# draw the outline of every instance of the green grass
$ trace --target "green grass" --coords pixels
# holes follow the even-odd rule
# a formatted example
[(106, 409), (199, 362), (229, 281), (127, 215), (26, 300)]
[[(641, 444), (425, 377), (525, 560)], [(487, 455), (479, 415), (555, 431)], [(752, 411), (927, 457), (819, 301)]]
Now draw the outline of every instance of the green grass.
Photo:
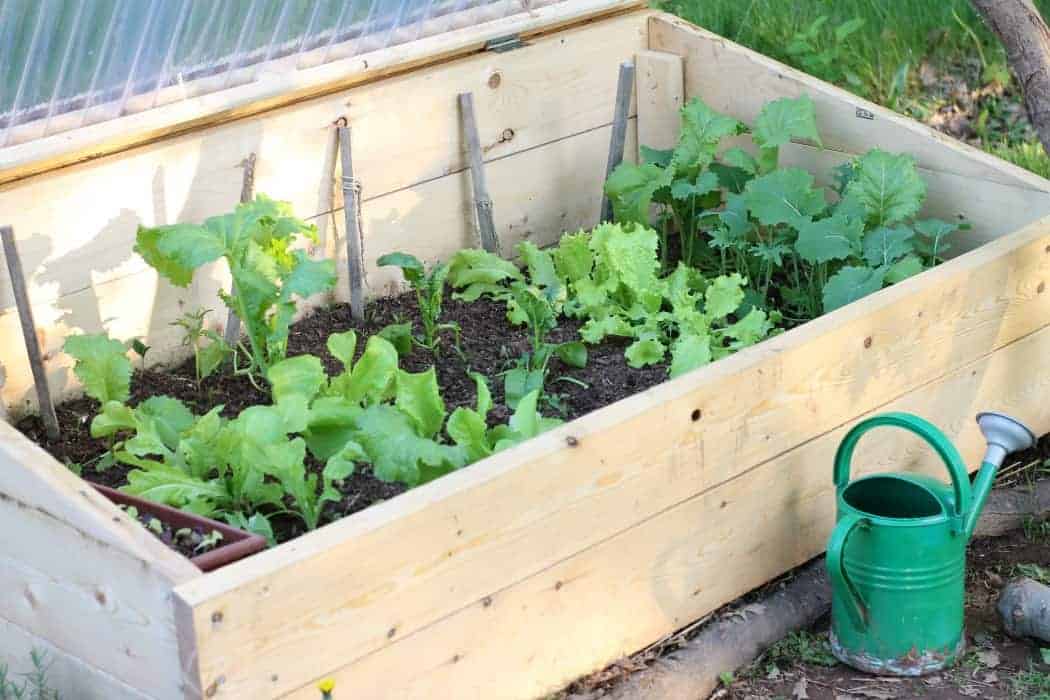
[(828, 667), (835, 666), (838, 662), (831, 652), (830, 644), (826, 634), (817, 635), (806, 631), (791, 632), (792, 633), (775, 643), (766, 654), (766, 661), (776, 664), (783, 664), (789, 666), (796, 663), (804, 663)]
[[(997, 39), (989, 32), (967, 0), (745, 0), (656, 0), (658, 6), (719, 34), (895, 110), (914, 114), (923, 112), (924, 88), (918, 72), (924, 62), (938, 68), (966, 63), (976, 66), (984, 81), (1007, 76), (1005, 53)], [(1050, 160), (1035, 141), (1019, 141), (1012, 134), (1010, 138), (984, 140), (988, 151), (1045, 177), (1050, 171)], [(1035, 0), (1043, 16), (1050, 16), (1050, 0)]]
[(1015, 697), (1031, 700), (1050, 700), (1050, 674), (1030, 668), (1026, 671), (1020, 672), (1012, 679), (1012, 691)]

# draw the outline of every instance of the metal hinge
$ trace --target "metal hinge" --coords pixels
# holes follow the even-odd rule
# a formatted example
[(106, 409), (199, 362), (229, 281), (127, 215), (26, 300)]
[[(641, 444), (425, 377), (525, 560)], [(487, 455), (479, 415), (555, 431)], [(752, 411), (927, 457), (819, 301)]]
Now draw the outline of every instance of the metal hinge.
[(518, 33), (508, 35), (488, 40), (483, 48), (487, 51), (501, 53), (517, 49), (526, 46)]

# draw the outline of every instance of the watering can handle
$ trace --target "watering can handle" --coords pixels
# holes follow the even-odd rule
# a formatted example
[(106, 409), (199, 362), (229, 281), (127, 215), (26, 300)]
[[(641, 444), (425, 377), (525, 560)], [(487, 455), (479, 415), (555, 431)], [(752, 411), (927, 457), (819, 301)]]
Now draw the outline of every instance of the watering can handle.
[(840, 494), (849, 482), (852, 456), (857, 443), (864, 433), (876, 427), (889, 426), (902, 428), (920, 437), (938, 454), (950, 474), (954, 493), (955, 509), (955, 516), (961, 518), (968, 512), (972, 498), (971, 488), (967, 470), (961, 457), (952, 443), (931, 423), (915, 415), (899, 412), (878, 415), (861, 422), (849, 431), (839, 446), (834, 460), (834, 483)]
[(846, 571), (843, 561), (843, 551), (848, 538), (856, 527), (869, 525), (869, 520), (854, 513), (847, 513), (838, 522), (828, 543), (825, 562), (835, 596), (845, 604), (850, 617), (857, 628), (863, 630), (868, 627), (868, 608)]

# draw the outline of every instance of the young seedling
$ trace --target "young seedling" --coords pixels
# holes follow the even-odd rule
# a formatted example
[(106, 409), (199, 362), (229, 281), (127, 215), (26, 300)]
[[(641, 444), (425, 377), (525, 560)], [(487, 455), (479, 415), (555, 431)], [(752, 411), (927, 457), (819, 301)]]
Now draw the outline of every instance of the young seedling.
[(444, 330), (453, 331), (455, 339), (455, 348), (459, 349), (460, 326), (455, 323), (440, 323), (442, 309), (445, 283), (450, 267), (444, 263), (439, 263), (426, 270), (422, 262), (414, 256), (400, 251), (381, 256), (377, 261), (378, 266), (395, 266), (400, 268), (404, 277), (416, 294), (423, 334), (415, 339), (415, 343), (438, 356), (439, 333)]
[[(194, 312), (189, 312), (170, 324), (182, 328), (185, 333), (181, 344), (191, 347), (194, 351), (196, 380), (199, 390), (203, 380), (212, 374), (233, 351), (220, 334), (213, 330), (205, 327), (204, 320), (210, 309), (199, 309)], [(204, 339), (208, 340), (207, 344), (201, 344)]]
[(550, 361), (555, 355), (569, 366), (580, 368), (585, 367), (587, 362), (587, 351), (583, 342), (550, 343), (547, 336), (558, 325), (552, 297), (553, 286), (543, 291), (517, 280), (511, 286), (511, 315), (515, 321), (524, 322), (529, 331), (530, 349), (514, 362), (514, 366), (504, 373), (504, 391), (506, 404), (514, 409), (525, 395), (533, 391), (539, 391), (542, 396), (547, 377)]

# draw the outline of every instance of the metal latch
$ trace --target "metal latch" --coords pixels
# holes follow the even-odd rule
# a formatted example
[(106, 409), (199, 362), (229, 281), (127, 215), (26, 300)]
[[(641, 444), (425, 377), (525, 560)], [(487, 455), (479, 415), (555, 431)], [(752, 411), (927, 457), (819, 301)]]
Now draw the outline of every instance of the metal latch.
[(518, 33), (508, 35), (488, 40), (484, 46), (484, 50), (501, 53), (517, 49), (526, 46)]

